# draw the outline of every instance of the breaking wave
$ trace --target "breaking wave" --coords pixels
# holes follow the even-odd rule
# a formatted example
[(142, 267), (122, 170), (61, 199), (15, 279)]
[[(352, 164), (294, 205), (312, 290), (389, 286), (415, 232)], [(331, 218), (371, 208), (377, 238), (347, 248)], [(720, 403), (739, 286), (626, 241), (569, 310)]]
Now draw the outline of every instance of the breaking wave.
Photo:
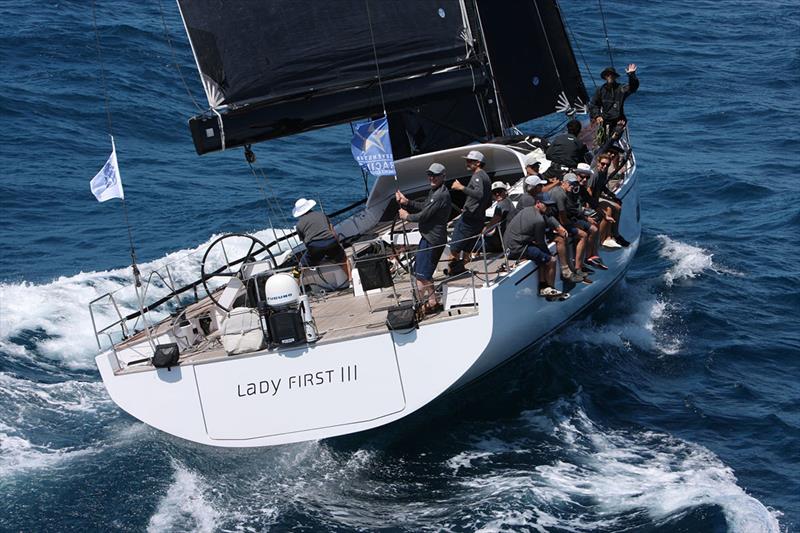
[(50, 468), (77, 457), (89, 455), (98, 452), (93, 448), (87, 448), (83, 449), (70, 447), (60, 449), (41, 444), (34, 444), (18, 433), (17, 429), (0, 422), (0, 480), (23, 471), (46, 468)]
[(652, 351), (665, 355), (672, 355), (680, 352), (684, 341), (684, 336), (681, 330), (680, 308), (669, 300), (668, 295), (655, 295), (649, 283), (623, 281), (614, 290), (619, 298), (610, 298), (592, 314), (560, 332), (554, 340), (591, 346), (602, 345), (614, 346), (624, 350), (635, 348), (646, 351)]
[(708, 449), (658, 432), (646, 431), (641, 432), (604, 429), (590, 420), (582, 408), (570, 401), (560, 400), (552, 409), (523, 412), (521, 422), (545, 433), (543, 442), (559, 449), (557, 457), (547, 463), (530, 468), (500, 469), (501, 465), (519, 463), (507, 457), (509, 453), (526, 454), (539, 444), (529, 439), (522, 441), (504, 441), (491, 434), (475, 443), (474, 449), (461, 452), (445, 462), (471, 491), (490, 509), (504, 508), (508, 510), (498, 516), (476, 516), (474, 524), (479, 531), (498, 531), (524, 528), (545, 531), (552, 527), (582, 531), (602, 529), (634, 529), (654, 523), (666, 524), (680, 519), (693, 510), (707, 505), (720, 508), (731, 530), (745, 532), (779, 532), (779, 512), (769, 509), (739, 487), (733, 471)]
[[(92, 317), (88, 310), (89, 303), (104, 294), (112, 293), (123, 315), (132, 313), (138, 306), (129, 268), (99, 272), (92, 272), (60, 277), (50, 283), (36, 284), (27, 282), (15, 283), (0, 283), (0, 350), (13, 356), (33, 360), (41, 355), (72, 368), (89, 368), (93, 366), (93, 356), (98, 349), (93, 333)], [(139, 265), (144, 280), (153, 271), (163, 271), (167, 264), (175, 285), (186, 284), (199, 278), (201, 258), (210, 243), (219, 236), (215, 235), (200, 246), (171, 253), (160, 259)], [(94, 318), (99, 328), (118, 319), (111, 305), (98, 308)], [(152, 284), (146, 301), (150, 302), (160, 295), (166, 294), (168, 290), (162, 282)], [(244, 255), (247, 251), (243, 242), (226, 249), (233, 258)], [(265, 241), (272, 239), (272, 230), (262, 230), (252, 235)]]
[[(0, 479), (25, 471), (55, 467), (76, 458), (97, 453), (109, 445), (129, 441), (132, 435), (116, 434), (114, 439), (106, 440), (109, 434), (91, 435), (85, 428), (87, 414), (91, 417), (115, 416), (116, 410), (100, 382), (92, 382), (73, 380), (55, 383), (39, 383), (18, 378), (5, 373), (0, 373), (0, 404), (3, 408), (0, 412)], [(59, 446), (64, 434), (70, 434), (73, 446)], [(84, 435), (84, 440), (75, 436)]]
[(732, 269), (720, 266), (713, 261), (713, 253), (700, 247), (687, 244), (664, 235), (658, 235), (657, 239), (661, 242), (660, 256), (670, 261), (674, 264), (663, 276), (664, 281), (668, 287), (672, 287), (678, 281), (696, 278), (706, 271), (712, 271), (719, 274), (739, 276), (742, 274)]
[(151, 518), (147, 527), (148, 532), (183, 531), (212, 532), (218, 530), (218, 523), (221, 515), (210, 502), (208, 496), (210, 489), (201, 477), (187, 468), (178, 461), (173, 459), (174, 478), (166, 493), (159, 502), (156, 512)]

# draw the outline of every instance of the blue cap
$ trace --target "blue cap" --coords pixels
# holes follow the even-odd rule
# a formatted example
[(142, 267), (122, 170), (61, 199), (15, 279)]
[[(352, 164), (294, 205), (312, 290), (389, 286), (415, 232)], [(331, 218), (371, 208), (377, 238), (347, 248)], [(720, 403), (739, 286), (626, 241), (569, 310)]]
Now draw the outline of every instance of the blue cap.
[(546, 205), (554, 205), (557, 203), (556, 202), (552, 197), (549, 192), (545, 192), (535, 195), (535, 199), (545, 204)]

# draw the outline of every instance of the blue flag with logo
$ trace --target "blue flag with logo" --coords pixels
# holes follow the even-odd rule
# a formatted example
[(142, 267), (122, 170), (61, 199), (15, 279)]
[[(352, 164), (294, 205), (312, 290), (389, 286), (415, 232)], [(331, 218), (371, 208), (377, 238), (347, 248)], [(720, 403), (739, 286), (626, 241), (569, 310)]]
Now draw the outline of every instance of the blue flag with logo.
[(354, 125), (354, 135), (351, 142), (351, 149), (354, 157), (361, 167), (375, 176), (395, 175), (395, 170), (387, 117)]

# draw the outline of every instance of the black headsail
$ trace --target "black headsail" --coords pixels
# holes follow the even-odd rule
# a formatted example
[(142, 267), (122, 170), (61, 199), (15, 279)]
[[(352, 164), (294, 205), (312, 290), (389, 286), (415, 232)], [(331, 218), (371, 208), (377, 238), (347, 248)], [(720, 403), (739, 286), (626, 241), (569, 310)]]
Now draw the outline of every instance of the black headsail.
[(588, 97), (564, 25), (556, 0), (524, 0), (501, 2), (494, 0), (475, 0), (496, 88), (499, 94), (504, 120), (516, 124), (553, 113), (556, 108), (559, 96), (563, 93), (571, 105), (587, 103)]
[[(502, 134), (504, 127), (555, 111), (557, 93), (585, 99), (585, 92), (554, 0), (328, 0), (177, 0), (211, 109), (189, 121), (197, 153), (204, 154), (389, 112), (395, 157), (436, 150)], [(548, 40), (528, 38), (531, 31), (542, 34), (545, 27)], [(529, 64), (541, 82), (532, 85)]]
[(190, 123), (197, 151), (203, 153), (273, 138), (382, 113), (383, 109), (375, 62), (377, 56), (387, 112), (403, 109), (462, 91), (471, 92), (476, 83), (481, 84), (481, 64), (467, 58), (467, 47), (463, 35), (464, 25), (460, 0), (369, 1), (361, 0), (240, 0), (233, 2), (218, 0), (178, 0), (179, 5), (212, 110), (206, 115), (193, 118)]

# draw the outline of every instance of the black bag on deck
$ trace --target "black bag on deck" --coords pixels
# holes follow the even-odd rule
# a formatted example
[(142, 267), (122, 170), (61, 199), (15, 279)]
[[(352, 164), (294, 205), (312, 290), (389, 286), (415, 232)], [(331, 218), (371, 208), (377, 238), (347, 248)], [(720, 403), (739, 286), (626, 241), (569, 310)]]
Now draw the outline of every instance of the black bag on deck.
[(168, 368), (178, 365), (179, 355), (178, 343), (169, 343), (169, 344), (156, 345), (156, 349), (151, 361), (154, 367), (159, 368)]
[(409, 331), (416, 328), (418, 323), (417, 316), (417, 311), (412, 301), (399, 302), (397, 307), (389, 309), (387, 313), (386, 325), (389, 330), (396, 331)]
[(356, 268), (358, 268), (362, 287), (364, 291), (392, 286), (392, 278), (390, 270), (390, 266), (387, 258), (380, 254), (370, 254), (356, 259)]

